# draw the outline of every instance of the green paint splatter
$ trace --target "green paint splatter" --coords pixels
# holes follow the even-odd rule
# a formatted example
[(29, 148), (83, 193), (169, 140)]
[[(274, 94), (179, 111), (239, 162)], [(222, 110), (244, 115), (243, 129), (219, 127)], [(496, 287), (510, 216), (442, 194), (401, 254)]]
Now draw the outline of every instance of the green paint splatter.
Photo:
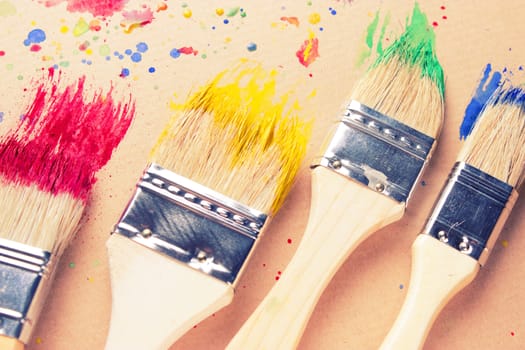
[(68, 266), (70, 267), (68, 268), (75, 268), (75, 266), (76, 266), (74, 262), (70, 262)]
[(69, 67), (70, 64), (69, 61), (61, 61), (59, 64), (59, 66), (64, 67), (64, 68)]
[(394, 58), (399, 60), (402, 63), (411, 66), (420, 66), (422, 73), (422, 77), (427, 77), (435, 82), (442, 96), (444, 96), (444, 77), (443, 70), (436, 56), (435, 49), (435, 34), (432, 27), (429, 24), (426, 15), (421, 11), (417, 2), (413, 11), (411, 20), (407, 25), (405, 32), (390, 46), (379, 56), (371, 67), (372, 68), (380, 64), (387, 63)]
[(104, 44), (99, 47), (99, 54), (102, 56), (107, 56), (111, 55), (111, 50), (109, 45), (108, 44)]
[(235, 8), (231, 8), (227, 13), (226, 16), (228, 17), (232, 17), (234, 16), (239, 12), (240, 8), (241, 7), (233, 7)]

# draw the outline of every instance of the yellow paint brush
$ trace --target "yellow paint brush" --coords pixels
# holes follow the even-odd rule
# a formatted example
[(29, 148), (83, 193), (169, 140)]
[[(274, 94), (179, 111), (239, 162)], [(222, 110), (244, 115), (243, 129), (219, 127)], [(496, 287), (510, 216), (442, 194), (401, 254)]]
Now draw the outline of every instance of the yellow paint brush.
[(486, 105), (461, 151), (456, 164), (452, 170), (423, 231), (414, 242), (412, 248), (412, 272), (407, 296), (397, 319), (382, 345), (381, 349), (404, 350), (421, 349), (435, 319), (450, 299), (471, 282), (485, 263), (500, 232), (517, 199), (516, 189), (523, 181), (525, 158), (525, 92), (521, 88), (505, 87), (496, 91)]
[(406, 30), (376, 61), (356, 87), (344, 115), (321, 158), (312, 171), (312, 200), (308, 225), (296, 253), (275, 285), (229, 344), (228, 349), (251, 350), (292, 349), (296, 347), (320, 296), (340, 266), (357, 246), (374, 232), (402, 217), (407, 203), (430, 156), (440, 129), (444, 113), (443, 102), (444, 91), (443, 73), (434, 51), (434, 33), (416, 3), (411, 21)]
[(133, 349), (165, 349), (195, 324), (231, 302), (238, 277), (262, 231), (278, 210), (290, 188), (305, 152), (310, 127), (308, 123), (301, 122), (287, 96), (276, 102), (275, 71), (267, 72), (258, 65), (248, 64), (222, 73), (192, 96), (176, 114), (164, 131), (152, 153), (151, 161), (138, 184), (134, 195), (107, 243), (109, 255), (113, 301), (110, 328), (106, 346), (108, 350)]

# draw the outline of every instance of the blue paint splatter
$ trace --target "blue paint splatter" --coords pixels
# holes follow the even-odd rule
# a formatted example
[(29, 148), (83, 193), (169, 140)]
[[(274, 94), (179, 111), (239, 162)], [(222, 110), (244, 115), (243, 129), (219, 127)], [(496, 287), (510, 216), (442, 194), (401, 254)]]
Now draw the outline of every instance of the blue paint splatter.
[(149, 67), (148, 70), (149, 73), (154, 73), (156, 71), (155, 67)]
[(175, 48), (170, 51), (170, 55), (172, 58), (176, 58), (180, 57), (181, 53), (180, 52), (177, 48)]
[(496, 89), (500, 86), (502, 78), (502, 73), (498, 71), (494, 71), (489, 82), (488, 80), (491, 75), (492, 67), (490, 63), (484, 68), (483, 76), (470, 102), (467, 106), (465, 112), (462, 123), (460, 127), (460, 139), (466, 139), (471, 132), (478, 117), (484, 106)]
[(134, 52), (130, 49), (126, 49), (124, 52), (125, 54), (129, 56), (130, 55)]
[(0, 123), (3, 122), (4, 116), (4, 112), (0, 112)]
[(248, 51), (252, 52), (257, 50), (257, 45), (256, 43), (250, 42), (249, 44), (248, 42), (247, 49)]
[(46, 40), (46, 36), (45, 32), (41, 29), (33, 29), (35, 30), (31, 30), (28, 34), (27, 39), (24, 40), (23, 44), (26, 46), (30, 46), (31, 44), (35, 44), (40, 43)]
[(229, 20), (228, 19), (224, 19), (223, 22), (224, 24), (228, 24), (229, 22)]
[(142, 59), (142, 54), (138, 52), (134, 52), (130, 57), (133, 62), (140, 62)]
[(136, 45), (137, 51), (141, 53), (145, 53), (148, 49), (148, 46), (145, 42), (141, 42)]
[(337, 11), (333, 8), (331, 7), (330, 6), (329, 11), (331, 15), (336, 15), (337, 13)]
[(124, 77), (122, 78), (129, 76), (130, 72), (131, 71), (127, 68), (124, 68), (121, 70), (120, 77)]

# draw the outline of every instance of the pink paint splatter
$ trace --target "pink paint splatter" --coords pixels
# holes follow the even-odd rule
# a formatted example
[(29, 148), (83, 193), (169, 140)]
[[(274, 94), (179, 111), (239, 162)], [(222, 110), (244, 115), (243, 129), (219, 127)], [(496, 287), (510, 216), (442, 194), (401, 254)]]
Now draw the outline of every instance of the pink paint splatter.
[(304, 41), (304, 42), (300, 49), (295, 53), (298, 58), (300, 63), (306, 67), (307, 67), (312, 63), (319, 57), (318, 48), (319, 43), (317, 38), (315, 38), (314, 33), (310, 31), (310, 35), (308, 39)]
[(296, 17), (288, 17), (284, 16), (279, 19), (282, 21), (284, 21), (296, 26), (298, 28), (300, 23), (298, 18)]
[(132, 31), (137, 28), (142, 27), (150, 23), (154, 20), (154, 16), (153, 12), (150, 8), (146, 8), (140, 11), (136, 10), (132, 11), (126, 11), (122, 13), (123, 19), (120, 24), (120, 26), (126, 28), (123, 30), (127, 33), (133, 32)]
[(34, 44), (30, 46), (30, 51), (32, 52), (36, 52), (40, 51), (42, 47), (41, 46), (37, 44)]
[(44, 4), (46, 7), (50, 7), (55, 6), (63, 2), (67, 1), (67, 10), (70, 12), (88, 12), (95, 16), (112, 16), (115, 12), (123, 10), (125, 6), (130, 0), (39, 0), (39, 2)]
[(96, 181), (95, 174), (110, 158), (112, 153), (127, 132), (133, 117), (135, 108), (131, 100), (125, 103), (116, 102), (112, 96), (113, 86), (108, 92), (96, 91), (89, 99), (84, 96), (85, 77), (80, 78), (77, 82), (64, 88), (60, 88), (60, 74), (56, 79), (51, 68), (49, 76), (37, 85), (35, 96), (17, 127), (0, 139), (0, 175), (4, 181), (24, 185), (36, 184), (39, 189), (53, 194), (62, 193), (69, 193), (75, 198), (86, 201), (92, 187)]
[(0, 50), (0, 57), (5, 56), (6, 53), (4, 52), (6, 51)]

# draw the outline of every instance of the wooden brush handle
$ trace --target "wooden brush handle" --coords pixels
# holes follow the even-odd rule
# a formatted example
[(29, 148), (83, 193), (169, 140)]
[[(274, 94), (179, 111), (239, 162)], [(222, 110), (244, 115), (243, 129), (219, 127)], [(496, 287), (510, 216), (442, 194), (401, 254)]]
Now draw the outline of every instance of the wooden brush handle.
[(24, 344), (17, 339), (0, 335), (0, 349), (3, 350), (24, 350)]
[(421, 349), (431, 326), (441, 310), (452, 297), (472, 281), (481, 267), (476, 260), (460, 252), (428, 235), (419, 235), (412, 246), (412, 268), (409, 287), (406, 298), (397, 319), (382, 345), (380, 350), (412, 350)]
[(298, 343), (310, 316), (320, 296), (340, 266), (355, 248), (374, 231), (400, 218), (404, 212), (404, 205), (378, 193), (367, 187), (350, 180), (323, 167), (318, 167), (312, 171), (312, 205), (307, 229), (295, 254), (279, 280), (229, 344), (227, 349), (251, 350), (258, 349), (294, 349)]
[(231, 302), (233, 295), (233, 289), (230, 285), (191, 268), (175, 260), (140, 245), (118, 234), (113, 234), (107, 242), (110, 270), (112, 297), (112, 307), (109, 333), (106, 344), (106, 350), (165, 350), (188, 330), (200, 321)]

